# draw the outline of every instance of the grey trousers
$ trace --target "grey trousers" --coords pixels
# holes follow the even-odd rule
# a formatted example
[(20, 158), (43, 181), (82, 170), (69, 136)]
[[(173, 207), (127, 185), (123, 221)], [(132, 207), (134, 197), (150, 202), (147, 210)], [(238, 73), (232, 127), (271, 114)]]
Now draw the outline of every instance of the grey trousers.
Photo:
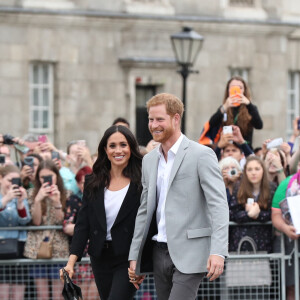
[(200, 283), (206, 273), (186, 274), (180, 272), (174, 265), (167, 249), (163, 249), (159, 247), (155, 243), (153, 250), (153, 265), (154, 277), (156, 289), (158, 300), (195, 300)]

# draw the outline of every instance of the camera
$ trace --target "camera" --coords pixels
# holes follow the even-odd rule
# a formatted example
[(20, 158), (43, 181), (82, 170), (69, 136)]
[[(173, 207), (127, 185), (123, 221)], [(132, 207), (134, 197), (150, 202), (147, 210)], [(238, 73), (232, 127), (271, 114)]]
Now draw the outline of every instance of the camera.
[(34, 160), (35, 159), (31, 156), (27, 156), (29, 157), (25, 157), (24, 160), (24, 164), (30, 166), (33, 170), (34, 164), (33, 166)]
[(42, 176), (42, 177), (44, 181), (45, 184), (47, 182), (50, 187), (52, 184), (52, 176), (50, 175), (46, 175), (48, 176)]
[(12, 178), (11, 182), (13, 185), (17, 185), (19, 188), (21, 185), (21, 179), (18, 177), (14, 178)]
[(237, 169), (233, 168), (234, 169), (230, 169), (228, 172), (228, 176), (231, 177), (237, 175), (238, 173)]
[(55, 151), (52, 151), (51, 156), (52, 160), (55, 159), (59, 159), (60, 157), (59, 152)]
[(12, 145), (14, 144), (14, 140), (13, 142), (14, 137), (13, 136), (9, 134), (5, 134), (4, 136), (3, 134), (3, 144)]
[(0, 164), (5, 164), (6, 156), (4, 154), (0, 154)]

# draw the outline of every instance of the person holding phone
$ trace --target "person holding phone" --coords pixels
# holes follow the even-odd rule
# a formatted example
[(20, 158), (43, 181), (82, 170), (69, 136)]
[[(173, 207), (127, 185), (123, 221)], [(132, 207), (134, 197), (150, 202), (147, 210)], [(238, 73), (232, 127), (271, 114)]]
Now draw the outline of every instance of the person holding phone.
[(238, 76), (234, 76), (227, 82), (226, 86), (223, 100), (223, 104), (219, 107), (216, 113), (210, 118), (209, 123), (211, 128), (219, 128), (225, 125), (237, 125), (240, 129), (242, 135), (252, 149), (252, 144), (253, 128), (258, 129), (263, 129), (263, 122), (259, 114), (257, 107), (252, 103), (250, 91), (249, 86), (243, 78)]
[[(124, 126), (110, 126), (105, 132), (98, 146), (98, 157), (93, 167), (93, 173), (86, 177), (81, 210), (78, 214), (73, 236), (69, 259), (65, 269), (73, 278), (75, 262), (80, 260), (86, 247), (87, 241), (89, 240), (88, 254), (90, 255), (91, 263), (96, 283), (101, 300), (113, 299), (132, 300), (136, 289), (129, 281), (127, 272), (129, 267), (128, 256), (134, 230), (136, 215), (140, 204), (141, 186), (141, 167), (142, 159), (137, 142), (132, 132)], [(63, 274), (60, 270), (61, 277), (63, 281)]]
[[(13, 165), (8, 165), (0, 168), (0, 227), (7, 227), (22, 226), (27, 224), (31, 221), (31, 217), (27, 200), (27, 194), (25, 190), (21, 185), (19, 169)], [(1, 295), (3, 299), (24, 299), (25, 285), (22, 281), (26, 280), (26, 273), (21, 266), (3, 265), (0, 268), (0, 285)], [(1, 239), (18, 239), (18, 254), (14, 259), (23, 258), (23, 251), (26, 238), (26, 231), (10, 230), (9, 231), (1, 230), (0, 233)], [(2, 257), (1, 259), (6, 259), (8, 258)]]
[[(277, 186), (273, 183), (269, 182), (267, 171), (262, 160), (256, 156), (249, 156), (246, 161), (242, 177), (240, 184), (234, 187), (230, 203), (229, 202), (230, 220), (237, 223), (259, 222), (264, 223), (271, 220), (271, 209), (272, 199)], [(249, 236), (253, 238), (257, 245), (257, 250), (272, 252), (272, 226), (261, 225), (244, 225), (242, 226), (235, 226), (230, 230), (229, 241), (229, 251), (236, 251), (240, 240), (245, 236)], [(243, 243), (241, 251), (252, 251), (249, 247), (248, 243)]]
[(22, 162), (22, 166), (20, 176), (22, 181), (23, 187), (27, 190), (34, 187), (34, 180), (37, 169), (39, 165), (42, 160), (42, 157), (37, 154), (33, 153), (29, 156), (24, 157), (24, 158)]
[[(41, 162), (38, 167), (35, 178), (34, 188), (28, 192), (29, 196), (28, 201), (32, 217), (32, 223), (37, 226), (46, 225), (63, 225), (66, 197), (66, 193), (64, 189), (63, 182), (58, 170), (54, 162), (50, 160), (46, 160)], [(48, 239), (52, 244), (52, 258), (67, 258), (69, 253), (68, 240), (66, 235), (60, 230), (41, 230), (37, 231), (29, 231), (24, 252), (24, 256), (33, 259), (37, 258), (39, 248), (42, 242)], [(30, 269), (30, 276), (35, 279), (35, 283), (38, 299), (49, 299), (48, 282), (51, 278), (52, 292), (53, 299), (60, 299), (63, 286), (59, 279), (58, 272), (62, 265), (46, 264), (48, 265), (33, 265)]]

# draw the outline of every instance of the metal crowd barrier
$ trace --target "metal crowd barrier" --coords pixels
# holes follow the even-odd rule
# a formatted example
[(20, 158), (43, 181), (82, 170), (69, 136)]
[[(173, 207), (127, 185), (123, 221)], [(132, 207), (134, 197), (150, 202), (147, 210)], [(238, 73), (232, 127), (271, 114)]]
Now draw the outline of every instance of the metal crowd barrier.
[[(256, 258), (259, 260), (268, 259), (272, 273), (272, 284), (265, 286), (258, 286), (228, 287), (226, 284), (226, 262), (224, 273), (221, 277), (212, 282), (204, 278), (199, 289), (197, 299), (206, 300), (214, 300), (271, 299), (286, 300), (285, 287), (285, 261), (291, 259), (291, 255), (286, 255), (284, 251), (284, 236), (281, 234), (281, 252), (261, 255), (231, 255), (226, 261), (241, 259), (251, 259)], [(57, 277), (58, 269), (66, 264), (66, 259), (54, 259), (46, 260), (38, 259), (34, 260), (30, 259), (19, 259), (15, 260), (0, 260), (0, 299), (5, 299), (1, 282), (1, 278), (4, 278), (12, 284), (21, 284), (25, 285), (24, 300), (37, 300), (35, 281), (31, 275), (33, 271), (42, 273), (47, 266), (49, 273), (48, 287), (52, 285), (56, 288), (62, 289), (62, 285), (58, 288), (54, 277)], [(97, 294), (92, 272), (89, 258), (83, 258), (81, 262), (76, 264), (76, 275), (74, 279), (84, 291), (90, 291), (90, 296), (83, 299), (93, 300), (100, 299)], [(135, 300), (157, 300), (153, 276), (147, 276), (140, 288), (135, 295)], [(61, 230), (63, 226), (26, 226), (22, 227), (0, 227), (0, 231), (3, 230)], [(300, 257), (297, 240), (295, 241), (294, 256), (294, 266), (295, 278), (299, 278), (299, 265), (298, 260)], [(299, 281), (295, 279), (295, 299), (299, 300)], [(230, 226), (255, 225), (263, 225), (260, 223), (237, 224), (230, 221)], [(62, 299), (53, 296), (49, 288), (49, 299), (55, 300)], [(247, 270), (240, 274), (236, 276), (243, 276)], [(266, 225), (272, 225), (269, 221)]]

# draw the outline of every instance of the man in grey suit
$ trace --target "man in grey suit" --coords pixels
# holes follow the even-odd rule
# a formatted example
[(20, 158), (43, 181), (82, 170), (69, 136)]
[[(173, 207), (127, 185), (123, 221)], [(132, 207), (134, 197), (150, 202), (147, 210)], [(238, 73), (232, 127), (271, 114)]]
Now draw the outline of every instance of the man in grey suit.
[(184, 108), (182, 102), (174, 95), (163, 93), (152, 97), (147, 103), (149, 118), (149, 128), (154, 140), (161, 143), (159, 147), (148, 154), (143, 158), (142, 177), (143, 191), (135, 225), (135, 229), (129, 255), (130, 266), (128, 270), (130, 281), (138, 288), (139, 284), (143, 281), (144, 275), (153, 271), (158, 299), (163, 300), (195, 300), (201, 280), (207, 271), (210, 280), (214, 280), (222, 274), (224, 266), (224, 260), (228, 253), (228, 234), (229, 214), (224, 183), (220, 172), (215, 154), (213, 150), (190, 140), (181, 133), (180, 126)]

